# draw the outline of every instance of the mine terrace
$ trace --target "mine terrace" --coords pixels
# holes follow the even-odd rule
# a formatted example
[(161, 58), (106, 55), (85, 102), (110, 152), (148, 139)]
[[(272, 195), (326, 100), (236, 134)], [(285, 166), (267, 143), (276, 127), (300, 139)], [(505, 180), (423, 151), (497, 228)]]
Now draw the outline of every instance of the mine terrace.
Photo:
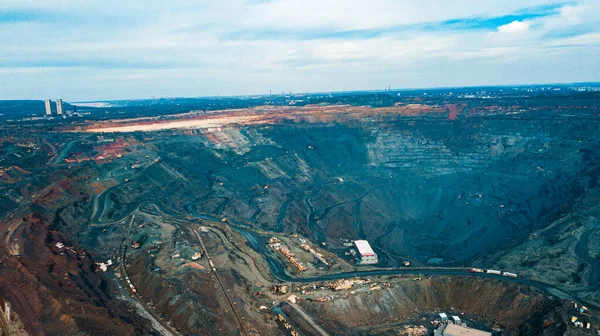
[[(595, 334), (600, 327), (600, 183), (600, 100), (596, 91), (542, 89), (535, 87), (518, 89), (347, 93), (328, 95), (116, 102), (77, 108), (79, 115), (45, 119), (13, 114), (0, 125), (0, 218), (1, 241), (0, 286), (1, 328), (16, 335), (73, 334), (256, 335), (418, 335), (469, 332), (476, 335)], [(23, 101), (24, 111), (37, 105)]]

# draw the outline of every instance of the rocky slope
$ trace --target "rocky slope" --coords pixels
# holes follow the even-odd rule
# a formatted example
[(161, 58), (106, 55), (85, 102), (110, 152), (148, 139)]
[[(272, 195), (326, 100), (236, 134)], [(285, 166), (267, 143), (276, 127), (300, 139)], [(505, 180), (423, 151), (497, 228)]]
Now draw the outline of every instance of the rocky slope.
[(567, 319), (565, 310), (559, 301), (550, 299), (526, 288), (487, 280), (476, 280), (458, 277), (450, 279), (441, 277), (437, 277), (422, 281), (413, 281), (393, 282), (393, 287), (373, 292), (351, 295), (347, 297), (326, 302), (316, 302), (302, 301), (300, 305), (328, 330), (337, 334), (356, 334), (358, 330), (366, 331), (362, 326), (370, 326), (375, 330), (383, 325), (412, 320), (427, 313), (432, 316), (437, 312), (451, 312), (479, 322), (506, 335), (556, 335), (564, 333), (567, 329)]

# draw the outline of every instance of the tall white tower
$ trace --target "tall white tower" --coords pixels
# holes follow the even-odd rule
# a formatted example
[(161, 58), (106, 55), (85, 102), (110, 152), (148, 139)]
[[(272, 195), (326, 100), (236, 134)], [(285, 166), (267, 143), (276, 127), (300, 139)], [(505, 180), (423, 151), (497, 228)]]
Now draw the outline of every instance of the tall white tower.
[(51, 104), (51, 100), (47, 99), (46, 98), (45, 103), (46, 116), (50, 116), (52, 115)]
[(57, 111), (57, 115), (62, 115), (63, 113), (62, 103), (62, 99), (57, 99), (56, 102)]

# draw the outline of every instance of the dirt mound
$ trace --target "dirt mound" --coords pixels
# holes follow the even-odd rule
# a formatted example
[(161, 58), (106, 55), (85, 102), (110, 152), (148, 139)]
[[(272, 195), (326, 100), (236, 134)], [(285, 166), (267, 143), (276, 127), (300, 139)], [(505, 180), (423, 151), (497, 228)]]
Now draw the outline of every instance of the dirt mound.
[(96, 266), (90, 255), (81, 247), (59, 232), (50, 229), (51, 220), (39, 214), (33, 213), (23, 219), (22, 223), (17, 229), (12, 241), (15, 246), (13, 253), (18, 253), (18, 257), (14, 256), (5, 261), (0, 269), (1, 296), (9, 300), (31, 335), (53, 334), (75, 334), (80, 331), (97, 334), (130, 335), (136, 330), (151, 333), (145, 320), (134, 313), (132, 307), (118, 300), (106, 281), (96, 273)]
[(338, 334), (354, 334), (359, 327), (370, 326), (374, 328), (379, 325), (405, 321), (427, 312), (454, 312), (459, 315), (463, 314), (502, 331), (509, 335), (537, 335), (543, 333), (545, 328), (558, 332), (566, 330), (566, 323), (562, 315), (562, 302), (544, 296), (526, 287), (515, 285), (509, 285), (495, 281), (462, 277), (447, 278), (443, 277), (435, 277), (430, 280), (394, 282), (394, 286), (377, 291), (353, 295), (325, 302), (316, 302), (302, 301), (301, 306), (313, 316), (327, 329)]

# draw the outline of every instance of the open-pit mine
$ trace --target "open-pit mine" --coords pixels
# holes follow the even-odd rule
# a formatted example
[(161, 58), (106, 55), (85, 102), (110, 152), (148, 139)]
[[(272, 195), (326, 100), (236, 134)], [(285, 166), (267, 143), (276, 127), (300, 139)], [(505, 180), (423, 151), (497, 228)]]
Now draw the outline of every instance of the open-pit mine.
[(144, 115), (144, 107), (97, 107), (89, 107), (90, 119), (0, 124), (0, 329), (6, 335), (576, 335), (600, 335), (600, 100), (597, 93), (509, 94), (500, 91), (481, 98), (462, 98), (455, 94), (412, 92), (393, 94), (354, 93), (302, 104), (296, 101), (247, 103), (247, 107), (212, 110), (194, 106), (181, 113)]

